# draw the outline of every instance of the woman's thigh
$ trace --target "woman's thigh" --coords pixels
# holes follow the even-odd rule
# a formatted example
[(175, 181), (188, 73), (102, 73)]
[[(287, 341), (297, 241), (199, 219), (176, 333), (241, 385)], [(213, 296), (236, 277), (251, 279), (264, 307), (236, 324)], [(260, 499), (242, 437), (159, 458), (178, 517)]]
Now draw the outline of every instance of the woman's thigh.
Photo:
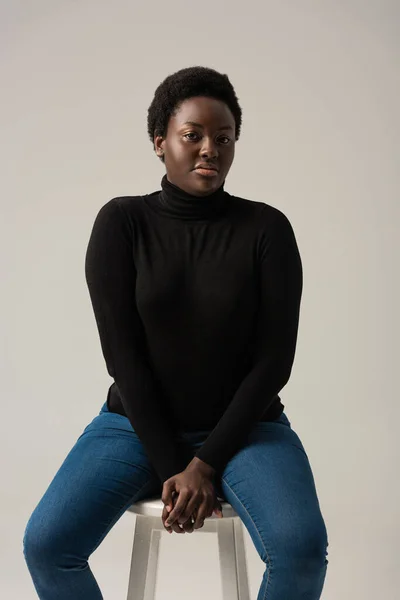
[(221, 481), (223, 495), (238, 513), (249, 532), (261, 559), (269, 566), (286, 564), (291, 567), (314, 556), (325, 563), (327, 543), (327, 535), (324, 521), (321, 513), (313, 475), (305, 449), (297, 434), (292, 429), (289, 421), (284, 413), (275, 421), (258, 423), (253, 429), (242, 449), (233, 457), (224, 470)]
[(55, 557), (60, 554), (67, 556), (69, 561), (75, 561), (80, 564), (94, 551), (111, 528), (132, 503), (159, 492), (160, 483), (141, 443), (126, 417), (110, 412), (103, 406), (101, 411), (84, 430), (66, 457), (29, 519), (24, 536), (25, 546), (36, 547), (47, 555), (51, 553)]

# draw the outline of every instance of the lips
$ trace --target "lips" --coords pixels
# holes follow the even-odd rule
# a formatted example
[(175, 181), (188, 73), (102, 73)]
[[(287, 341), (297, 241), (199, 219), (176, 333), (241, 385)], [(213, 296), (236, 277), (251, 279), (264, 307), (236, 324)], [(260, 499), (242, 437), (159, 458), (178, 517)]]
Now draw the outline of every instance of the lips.
[(206, 164), (200, 164), (195, 167), (195, 170), (201, 169), (205, 170), (210, 171), (210, 170), (218, 172), (218, 170), (214, 165)]
[(213, 178), (217, 178), (218, 172), (215, 168), (205, 168), (199, 167), (193, 170), (199, 175), (203, 177)]

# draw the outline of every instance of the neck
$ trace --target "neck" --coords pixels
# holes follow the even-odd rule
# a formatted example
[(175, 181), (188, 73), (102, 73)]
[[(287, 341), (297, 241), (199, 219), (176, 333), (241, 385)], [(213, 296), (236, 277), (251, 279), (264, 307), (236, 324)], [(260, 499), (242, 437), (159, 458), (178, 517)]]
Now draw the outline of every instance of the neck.
[(159, 195), (159, 201), (158, 205), (159, 211), (166, 216), (179, 219), (188, 220), (211, 220), (217, 217), (222, 212), (226, 205), (229, 194), (224, 191), (224, 183), (214, 192), (206, 196), (195, 196), (183, 190), (170, 182), (165, 174), (162, 179), (161, 184), (162, 189)]

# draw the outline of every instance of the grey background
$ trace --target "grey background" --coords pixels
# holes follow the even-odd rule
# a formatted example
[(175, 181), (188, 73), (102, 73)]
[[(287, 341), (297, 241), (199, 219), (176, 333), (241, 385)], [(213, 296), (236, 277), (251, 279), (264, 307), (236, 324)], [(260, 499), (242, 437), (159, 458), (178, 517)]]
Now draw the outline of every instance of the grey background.
[[(229, 74), (243, 109), (243, 131), (225, 188), (232, 193), (274, 205), (287, 214), (295, 230), (304, 265), (304, 287), (297, 352), (291, 380), (281, 393), (287, 414), (305, 446), (311, 462), (329, 535), (329, 564), (323, 600), (393, 600), (398, 594), (399, 477), (398, 468), (399, 269), (399, 3), (395, 1), (262, 1), (197, 3), (177, 2), (15, 0), (1, 3), (1, 127), (2, 357), (0, 591), (2, 598), (36, 598), (22, 555), (22, 537), (27, 518), (84, 426), (99, 412), (111, 380), (107, 375), (84, 277), (84, 257), (93, 221), (100, 207), (115, 195), (148, 193), (158, 189), (164, 171), (147, 138), (146, 113), (156, 87), (163, 78), (181, 67), (202, 64)], [(221, 598), (216, 540), (206, 535), (163, 535), (157, 599)], [(124, 599), (127, 586), (134, 516), (125, 514), (92, 557), (91, 566), (107, 599)], [(252, 598), (256, 598), (264, 567), (245, 531)]]

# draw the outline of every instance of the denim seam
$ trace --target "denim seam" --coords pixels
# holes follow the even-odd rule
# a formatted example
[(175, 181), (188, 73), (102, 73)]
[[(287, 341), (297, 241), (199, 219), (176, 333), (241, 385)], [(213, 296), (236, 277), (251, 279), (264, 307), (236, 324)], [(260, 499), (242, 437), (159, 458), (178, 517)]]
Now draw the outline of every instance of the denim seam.
[(256, 532), (259, 538), (267, 558), (268, 568), (268, 575), (264, 597), (264, 600), (266, 599), (267, 589), (270, 581), (270, 577), (272, 568), (272, 562), (259, 532), (252, 518), (247, 509), (238, 497), (226, 480), (222, 476), (222, 481), (224, 482), (231, 492), (236, 498), (242, 507), (244, 509), (253, 525)]

